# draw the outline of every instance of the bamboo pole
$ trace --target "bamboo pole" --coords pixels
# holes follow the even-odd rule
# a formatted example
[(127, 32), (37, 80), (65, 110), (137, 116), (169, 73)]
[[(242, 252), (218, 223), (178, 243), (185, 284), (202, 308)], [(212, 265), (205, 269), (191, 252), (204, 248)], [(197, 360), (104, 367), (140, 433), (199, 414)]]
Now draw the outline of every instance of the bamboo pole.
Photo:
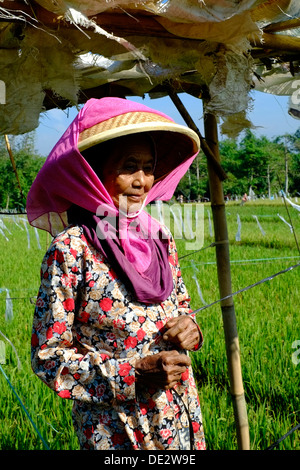
[(271, 50), (276, 51), (276, 54), (282, 51), (287, 52), (299, 53), (300, 49), (300, 38), (291, 36), (286, 36), (282, 34), (272, 34), (263, 32), (262, 37), (259, 35), (253, 35), (248, 39), (250, 39), (250, 43), (252, 47), (257, 47), (263, 49), (267, 49)]
[[(205, 114), (204, 124), (205, 132), (205, 138), (203, 138), (192, 119), (175, 92), (170, 89), (169, 95), (188, 126), (192, 128), (199, 135), (202, 148), (207, 158), (209, 180), (214, 227), (216, 246), (216, 257), (220, 298), (231, 296), (232, 292), (228, 235), (222, 181), (227, 177), (221, 165), (218, 143), (217, 125), (215, 116), (209, 114)], [(232, 396), (236, 427), (238, 447), (241, 450), (250, 450), (250, 445), (248, 419), (242, 378), (239, 343), (237, 329), (234, 305), (232, 296), (221, 302), (221, 306), (226, 349), (231, 396)]]
[(227, 176), (219, 161), (215, 157), (213, 153), (194, 122), (181, 101), (177, 94), (169, 87), (168, 93), (171, 99), (185, 121), (187, 125), (197, 133), (199, 137), (201, 144), (201, 148), (203, 152), (207, 158), (210, 162), (221, 181), (227, 179)]
[[(240, 357), (240, 352), (233, 297), (229, 298), (221, 302), (221, 306), (225, 339), (228, 369), (230, 384), (230, 390), (232, 398), (236, 427), (238, 447), (241, 450), (250, 450), (249, 430), (246, 405), (242, 377)], [(212, 212), (213, 216), (214, 227), (216, 246), (216, 257), (220, 298), (232, 295), (230, 264), (229, 246), (225, 206), (222, 183), (216, 173), (209, 159), (207, 162), (209, 179)], [(211, 114), (205, 114), (204, 119), (205, 137), (206, 141), (217, 160), (220, 161), (218, 142), (217, 125), (215, 116)]]
[(17, 182), (20, 192), (21, 196), (24, 198), (20, 181), (17, 170), (13, 154), (11, 148), (8, 136), (5, 133), (5, 140), (7, 149), (11, 162), (16, 178)]

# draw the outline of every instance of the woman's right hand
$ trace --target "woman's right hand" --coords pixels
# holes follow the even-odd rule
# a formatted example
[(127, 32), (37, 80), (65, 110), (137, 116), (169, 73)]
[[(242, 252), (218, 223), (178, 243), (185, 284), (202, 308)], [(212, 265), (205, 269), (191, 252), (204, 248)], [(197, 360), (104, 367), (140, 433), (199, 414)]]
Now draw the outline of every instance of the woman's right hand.
[(181, 354), (175, 350), (170, 351), (163, 351), (157, 354), (151, 355), (137, 361), (135, 367), (136, 383), (165, 390), (172, 388), (180, 381), (182, 373), (184, 373), (191, 362), (190, 358), (185, 354)]

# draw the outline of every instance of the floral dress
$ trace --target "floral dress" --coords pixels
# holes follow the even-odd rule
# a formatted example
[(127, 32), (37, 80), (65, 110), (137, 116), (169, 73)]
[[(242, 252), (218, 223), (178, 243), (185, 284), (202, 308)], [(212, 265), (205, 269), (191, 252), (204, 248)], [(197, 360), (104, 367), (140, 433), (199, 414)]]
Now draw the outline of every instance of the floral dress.
[(200, 450), (205, 448), (205, 444), (199, 400), (191, 367), (187, 368), (180, 381), (174, 388), (166, 391), (135, 386), (135, 360), (175, 347), (163, 340), (164, 325), (170, 318), (191, 312), (187, 292), (180, 273), (175, 243), (169, 233), (169, 260), (173, 276), (174, 289), (168, 299), (161, 303), (149, 306), (136, 301), (105, 259), (86, 241), (82, 228), (77, 226), (70, 226), (54, 239), (44, 258), (41, 269), (41, 284), (34, 313), (32, 340), (32, 368), (39, 378), (55, 391), (60, 397), (73, 400), (73, 422), (82, 449), (109, 450), (176, 450), (181, 449)]

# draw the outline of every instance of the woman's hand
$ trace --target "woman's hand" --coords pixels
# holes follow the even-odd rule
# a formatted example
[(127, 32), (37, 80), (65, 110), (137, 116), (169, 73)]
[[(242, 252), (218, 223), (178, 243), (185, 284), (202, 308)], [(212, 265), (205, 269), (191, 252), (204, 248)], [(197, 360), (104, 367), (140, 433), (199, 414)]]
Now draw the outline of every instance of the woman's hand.
[(199, 330), (196, 324), (191, 317), (182, 315), (178, 317), (173, 318), (168, 321), (165, 326), (167, 330), (163, 335), (163, 339), (172, 343), (181, 349), (191, 350), (199, 343), (200, 339), (200, 335)]
[(184, 373), (191, 362), (190, 358), (184, 354), (180, 354), (177, 350), (165, 351), (144, 358), (137, 361), (135, 365), (135, 369), (136, 383), (165, 390), (172, 388), (180, 381), (182, 373)]

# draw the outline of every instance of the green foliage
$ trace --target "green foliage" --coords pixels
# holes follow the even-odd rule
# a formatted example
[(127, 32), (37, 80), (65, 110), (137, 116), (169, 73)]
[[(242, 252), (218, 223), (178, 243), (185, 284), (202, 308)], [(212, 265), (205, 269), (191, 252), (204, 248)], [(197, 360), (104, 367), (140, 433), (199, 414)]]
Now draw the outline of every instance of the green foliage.
[[(245, 131), (243, 137), (238, 141), (227, 139), (221, 140), (219, 144), (222, 165), (228, 177), (223, 183), (225, 195), (230, 197), (239, 196), (249, 192), (250, 185), (256, 195), (269, 197), (281, 189), (295, 196), (300, 190), (300, 129), (293, 135), (286, 135), (277, 137), (270, 141), (266, 136), (256, 137), (254, 133), (249, 130)], [(187, 200), (197, 200), (203, 198), (209, 198), (209, 190), (206, 163), (206, 158), (201, 151), (190, 170), (180, 182), (177, 193), (182, 193)]]
[(0, 185), (0, 207), (10, 209), (20, 209), (25, 208), (27, 194), (37, 173), (43, 164), (45, 159), (37, 154), (34, 148), (34, 134), (29, 134), (18, 138), (10, 138), (10, 142), (20, 184), (22, 192), (22, 194), (9, 156), (3, 136), (0, 137), (0, 172), (1, 176)]
[[(299, 396), (299, 364), (293, 362), (293, 343), (300, 339), (299, 306), (300, 285), (299, 268), (295, 269), (234, 297), (241, 354), (242, 368), (248, 415), (251, 449), (264, 450), (287, 432), (299, 422), (300, 401)], [(23, 366), (18, 370), (16, 356), (10, 345), (1, 337), (6, 347), (6, 360), (2, 367), (23, 402), (45, 441), (52, 450), (77, 450), (78, 445), (71, 418), (72, 402), (59, 397), (33, 374), (30, 364), (30, 340), (35, 297), (39, 286), (40, 263), (51, 238), (45, 232), (39, 231), (41, 251), (38, 247), (33, 228), (29, 227), (30, 241), (30, 250), (27, 243), (26, 231), (21, 229), (23, 224), (17, 219), (19, 226), (6, 217), (4, 221), (10, 233), (6, 231), (9, 241), (0, 236), (0, 288), (8, 288), (13, 304), (14, 318), (10, 321), (5, 321), (6, 297), (5, 292), (0, 293), (0, 330), (14, 344)], [(280, 198), (266, 203), (260, 200), (242, 205), (230, 202), (226, 205), (230, 248), (232, 287), (234, 292), (299, 262), (299, 255), (293, 235), (277, 214), (288, 220), (285, 207)], [(197, 319), (204, 335), (204, 344), (202, 350), (191, 354), (202, 407), (207, 446), (211, 450), (233, 450), (237, 448), (233, 408), (230, 393), (222, 319), (220, 303), (199, 312)], [(44, 447), (5, 379), (0, 372), (0, 449), (40, 450)], [(219, 299), (218, 282), (215, 260), (215, 248), (211, 247), (196, 253), (187, 250), (186, 240), (176, 240), (179, 256), (190, 255), (180, 260), (182, 274), (192, 300), (192, 308), (196, 309), (203, 306), (194, 278), (195, 272), (205, 302), (211, 303)], [(299, 432), (295, 433), (280, 443), (278, 450), (300, 450)], [(209, 204), (204, 205), (204, 248), (208, 247), (213, 241), (209, 229), (209, 220), (207, 212), (211, 210)], [(300, 217), (295, 209), (289, 208), (296, 233), (300, 234)], [(241, 241), (235, 241), (238, 213), (242, 222)], [(262, 235), (253, 216), (257, 215), (266, 235)]]

